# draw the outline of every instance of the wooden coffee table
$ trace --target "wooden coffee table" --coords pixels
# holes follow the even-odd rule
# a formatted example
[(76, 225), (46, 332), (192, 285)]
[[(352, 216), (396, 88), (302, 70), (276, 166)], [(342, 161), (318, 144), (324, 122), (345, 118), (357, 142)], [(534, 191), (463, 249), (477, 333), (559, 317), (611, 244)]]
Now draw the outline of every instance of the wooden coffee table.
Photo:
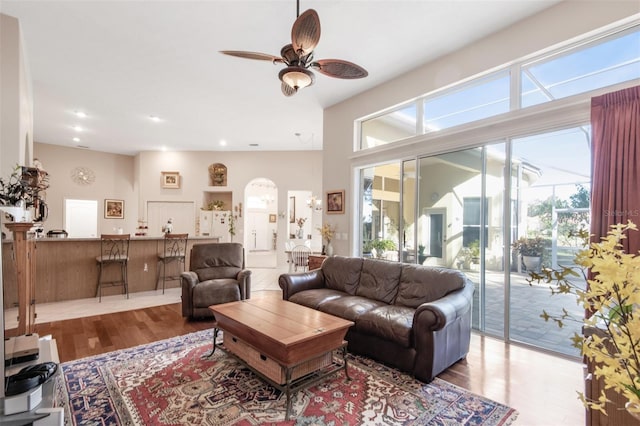
[[(348, 380), (345, 333), (355, 323), (307, 307), (283, 300), (277, 295), (251, 298), (247, 300), (209, 306), (215, 317), (214, 342), (212, 354), (219, 345), (216, 343), (218, 332), (223, 329), (224, 348), (254, 372), (275, 387), (286, 393), (286, 420), (289, 419), (292, 404), (291, 394), (322, 379), (343, 369)], [(332, 353), (336, 350), (342, 350), (342, 362), (334, 362)]]

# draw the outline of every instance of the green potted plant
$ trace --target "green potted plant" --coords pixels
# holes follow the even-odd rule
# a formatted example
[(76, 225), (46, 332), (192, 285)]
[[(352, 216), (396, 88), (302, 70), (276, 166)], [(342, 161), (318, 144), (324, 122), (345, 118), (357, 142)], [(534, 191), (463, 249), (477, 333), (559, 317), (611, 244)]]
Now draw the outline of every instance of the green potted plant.
[(538, 271), (542, 263), (542, 258), (545, 248), (546, 242), (544, 238), (538, 236), (533, 238), (526, 237), (522, 237), (512, 243), (512, 247), (519, 253), (522, 258), (522, 261), (528, 271)]
[(228, 220), (228, 231), (230, 235), (230, 241), (233, 242), (233, 238), (236, 234), (236, 223), (237, 217), (232, 214), (230, 214)]
[(306, 216), (305, 218), (303, 218), (301, 217), (296, 220), (296, 223), (298, 227), (297, 234), (297, 238), (302, 239), (304, 239), (304, 226), (307, 220)]
[(479, 240), (475, 240), (471, 242), (468, 245), (469, 251), (470, 249), (471, 263), (473, 263), (478, 264), (480, 259), (480, 245)]
[(464, 247), (462, 247), (459, 253), (457, 262), (458, 264), (458, 268), (462, 267), (463, 269), (467, 270), (471, 269), (471, 263), (479, 264), (480, 258), (479, 240), (474, 240)]
[(221, 200), (214, 200), (209, 203), (209, 210), (221, 211), (224, 209), (224, 205), (225, 203)]
[(323, 246), (322, 254), (326, 254), (329, 256), (333, 256), (333, 248), (331, 243), (336, 231), (336, 226), (328, 223), (324, 223), (322, 227), (317, 228), (323, 240), (326, 240), (326, 245)]
[(49, 186), (47, 173), (34, 168), (29, 168), (16, 165), (9, 178), (0, 178), (0, 206), (4, 207), (1, 209), (18, 221), (17, 216), (23, 216), (27, 208), (37, 206), (42, 202), (39, 192), (46, 190)]
[(397, 247), (394, 241), (387, 239), (376, 239), (370, 241), (365, 244), (364, 248), (364, 252), (368, 252), (375, 253), (374, 257), (379, 258), (383, 258), (384, 252), (389, 251), (397, 250)]
[(22, 179), (21, 168), (20, 166), (16, 166), (11, 175), (7, 178), (0, 178), (0, 204), (6, 206), (16, 206), (22, 203), (26, 203), (31, 197), (31, 192), (29, 187), (26, 182)]
[(425, 250), (425, 246), (421, 244), (419, 245), (418, 246), (418, 263), (421, 264), (426, 260), (427, 256), (424, 252)]

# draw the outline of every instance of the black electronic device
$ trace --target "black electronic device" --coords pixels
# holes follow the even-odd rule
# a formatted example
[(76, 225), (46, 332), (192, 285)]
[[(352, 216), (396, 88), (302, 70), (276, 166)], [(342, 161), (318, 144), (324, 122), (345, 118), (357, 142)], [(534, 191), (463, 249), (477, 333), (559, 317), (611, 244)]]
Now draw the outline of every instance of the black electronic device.
[(25, 367), (15, 374), (7, 377), (5, 380), (5, 396), (11, 396), (26, 392), (44, 383), (57, 372), (58, 364), (51, 362), (46, 362), (38, 364), (32, 365)]

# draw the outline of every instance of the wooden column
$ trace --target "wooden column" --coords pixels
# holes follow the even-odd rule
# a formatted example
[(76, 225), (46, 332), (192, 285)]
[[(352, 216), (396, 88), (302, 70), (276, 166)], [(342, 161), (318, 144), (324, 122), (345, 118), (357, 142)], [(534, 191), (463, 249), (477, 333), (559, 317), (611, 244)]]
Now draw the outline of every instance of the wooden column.
[(17, 335), (29, 334), (34, 332), (35, 320), (35, 250), (34, 240), (28, 238), (27, 234), (34, 225), (30, 222), (12, 222), (4, 225), (13, 232), (13, 247), (17, 281), (18, 297), (18, 320)]

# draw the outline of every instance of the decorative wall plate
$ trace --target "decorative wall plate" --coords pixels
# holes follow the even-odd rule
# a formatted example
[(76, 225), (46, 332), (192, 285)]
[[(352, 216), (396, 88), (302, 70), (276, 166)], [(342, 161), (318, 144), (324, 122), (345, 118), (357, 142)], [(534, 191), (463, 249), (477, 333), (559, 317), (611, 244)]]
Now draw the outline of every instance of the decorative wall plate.
[(79, 185), (91, 185), (95, 180), (95, 173), (90, 169), (86, 167), (75, 167), (71, 172), (71, 177), (73, 181)]

